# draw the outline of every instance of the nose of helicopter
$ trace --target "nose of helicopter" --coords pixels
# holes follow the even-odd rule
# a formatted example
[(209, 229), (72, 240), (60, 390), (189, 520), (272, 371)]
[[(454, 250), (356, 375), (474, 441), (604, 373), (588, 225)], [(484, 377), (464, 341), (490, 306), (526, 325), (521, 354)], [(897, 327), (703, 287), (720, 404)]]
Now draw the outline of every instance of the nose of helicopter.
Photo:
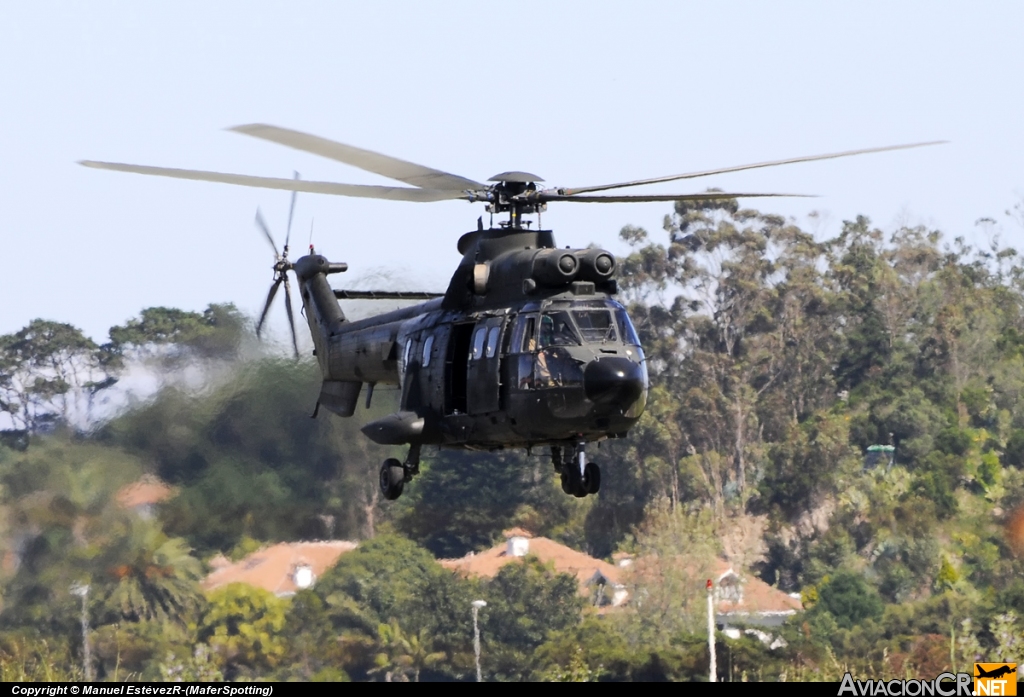
[(592, 402), (603, 405), (617, 403), (627, 407), (633, 404), (642, 393), (645, 385), (641, 366), (621, 357), (608, 357), (590, 362), (586, 367), (584, 373), (584, 387), (586, 395)]

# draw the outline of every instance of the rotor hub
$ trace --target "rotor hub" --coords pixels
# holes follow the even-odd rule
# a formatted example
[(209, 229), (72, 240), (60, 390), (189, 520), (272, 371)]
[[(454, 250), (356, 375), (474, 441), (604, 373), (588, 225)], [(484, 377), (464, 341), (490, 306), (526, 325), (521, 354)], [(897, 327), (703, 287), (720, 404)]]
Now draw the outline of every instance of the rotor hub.
[(514, 228), (522, 227), (522, 216), (546, 211), (546, 204), (536, 199), (537, 187), (537, 182), (542, 182), (543, 178), (524, 172), (512, 171), (496, 175), (488, 180), (496, 182), (489, 190), (490, 202), (485, 209), (490, 213), (509, 213), (510, 217), (507, 223), (502, 224)]

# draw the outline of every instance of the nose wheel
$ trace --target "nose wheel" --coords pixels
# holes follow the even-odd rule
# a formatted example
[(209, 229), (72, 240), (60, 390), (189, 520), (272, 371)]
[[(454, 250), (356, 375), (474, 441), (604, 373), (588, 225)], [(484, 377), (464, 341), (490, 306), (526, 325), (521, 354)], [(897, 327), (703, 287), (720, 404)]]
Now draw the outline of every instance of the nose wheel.
[(400, 497), (403, 492), (405, 483), (411, 481), (414, 476), (419, 473), (420, 444), (413, 444), (404, 463), (395, 458), (389, 458), (384, 461), (379, 472), (379, 484), (382, 495), (388, 500), (395, 500)]
[(601, 475), (599, 466), (592, 462), (586, 462), (585, 453), (585, 444), (581, 442), (572, 447), (566, 447), (563, 458), (563, 447), (553, 445), (551, 449), (553, 466), (560, 476), (561, 486), (566, 494), (581, 498), (591, 494), (596, 494), (600, 489)]

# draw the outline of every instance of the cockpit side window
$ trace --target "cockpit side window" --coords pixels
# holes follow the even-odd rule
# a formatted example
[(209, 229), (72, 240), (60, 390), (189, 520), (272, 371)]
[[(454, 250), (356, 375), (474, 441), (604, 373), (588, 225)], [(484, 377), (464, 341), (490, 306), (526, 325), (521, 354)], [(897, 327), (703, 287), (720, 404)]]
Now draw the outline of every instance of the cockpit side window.
[(573, 310), (572, 314), (585, 341), (589, 343), (597, 343), (614, 342), (616, 338), (614, 326), (610, 312), (606, 310), (587, 309), (585, 310)]
[(576, 346), (582, 344), (567, 312), (560, 311), (543, 314), (541, 322), (539, 342), (541, 348), (552, 346)]
[(619, 334), (623, 343), (636, 346), (640, 346), (640, 341), (636, 333), (635, 329), (624, 308), (620, 307), (615, 310), (616, 322), (618, 326)]
[(535, 338), (536, 324), (536, 315), (530, 314), (522, 314), (517, 317), (511, 336), (511, 340), (508, 351), (515, 354), (522, 353), (529, 353), (536, 350), (536, 342)]

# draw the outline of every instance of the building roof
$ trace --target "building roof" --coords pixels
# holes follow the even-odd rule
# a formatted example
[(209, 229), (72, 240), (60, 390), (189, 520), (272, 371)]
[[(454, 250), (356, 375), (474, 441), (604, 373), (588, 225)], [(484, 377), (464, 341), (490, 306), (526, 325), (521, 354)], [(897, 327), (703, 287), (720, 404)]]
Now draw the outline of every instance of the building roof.
[(151, 475), (145, 475), (138, 480), (119, 489), (115, 497), (120, 506), (128, 509), (157, 504), (172, 498), (176, 493), (174, 489), (155, 476)]
[(267, 590), (279, 596), (294, 594), (298, 589), (295, 583), (295, 571), (301, 567), (309, 567), (315, 580), (334, 565), (342, 554), (356, 548), (358, 543), (350, 541), (314, 541), (310, 542), (281, 543), (260, 549), (237, 562), (225, 565), (219, 559), (219, 568), (215, 568), (202, 582), (202, 588), (208, 592), (232, 583), (244, 583)]
[(793, 614), (803, 609), (801, 601), (766, 583), (756, 576), (737, 573), (727, 561), (719, 560), (716, 569), (719, 575), (714, 586), (721, 590), (723, 585), (740, 584), (741, 592), (736, 596), (718, 592), (717, 612), (724, 615), (784, 615)]
[[(581, 593), (589, 594), (588, 586), (596, 580), (603, 580), (614, 585), (621, 585), (622, 570), (611, 564), (582, 553), (545, 537), (534, 537), (521, 528), (514, 528), (504, 532), (505, 538), (522, 537), (529, 539), (527, 556), (534, 556), (543, 563), (552, 565), (556, 572), (570, 574), (577, 579)], [(508, 544), (504, 543), (479, 553), (471, 553), (463, 558), (440, 560), (441, 565), (458, 573), (471, 576), (494, 577), (504, 565), (524, 559), (509, 553)]]

